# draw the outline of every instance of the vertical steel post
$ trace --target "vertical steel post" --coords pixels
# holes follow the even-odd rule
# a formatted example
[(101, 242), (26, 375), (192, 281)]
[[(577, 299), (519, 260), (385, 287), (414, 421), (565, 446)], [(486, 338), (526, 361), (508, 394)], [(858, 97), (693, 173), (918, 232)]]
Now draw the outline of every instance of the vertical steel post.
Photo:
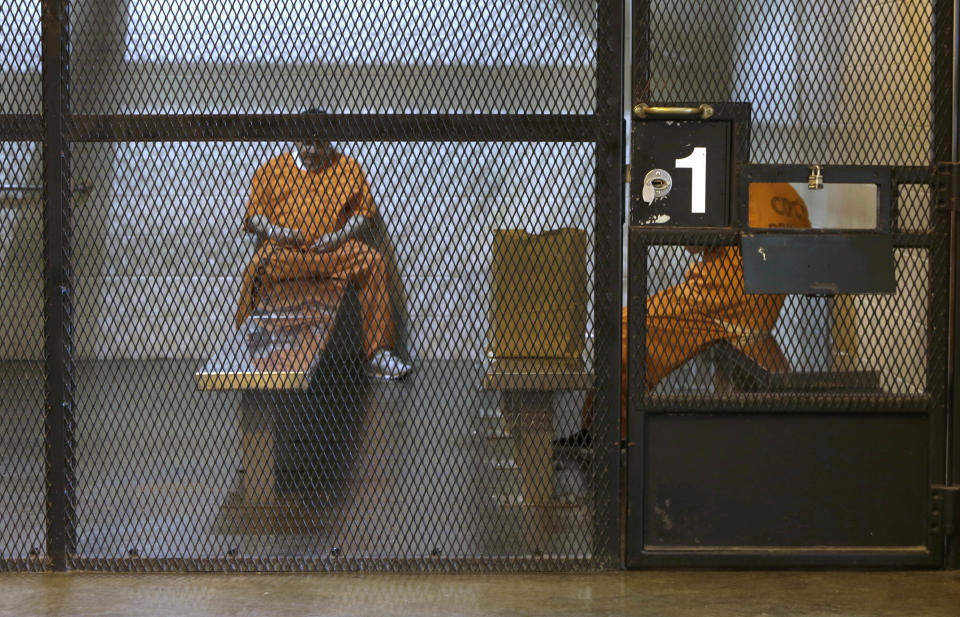
[(623, 2), (616, 0), (600, 0), (598, 4), (596, 190), (595, 225), (596, 233), (595, 272), (595, 391), (594, 412), (600, 434), (595, 436), (603, 446), (597, 450), (606, 454), (597, 466), (603, 470), (607, 494), (598, 496), (597, 520), (601, 522), (596, 535), (602, 541), (596, 548), (599, 555), (618, 556), (621, 565), (620, 468), (620, 333), (622, 224), (621, 220), (624, 201), (623, 164), (623, 77), (622, 68), (624, 25), (623, 21), (624, 9)]
[[(956, 39), (959, 0), (937, 0), (934, 4), (933, 28), (932, 130), (933, 134), (931, 160), (933, 167), (932, 177), (934, 200), (933, 224), (938, 237), (948, 236), (948, 270), (941, 275), (935, 268), (930, 300), (931, 310), (946, 303), (947, 309), (946, 391), (942, 422), (944, 439), (932, 446), (943, 451), (932, 453), (942, 461), (942, 474), (946, 484), (958, 482), (955, 460), (957, 414), (960, 407), (960, 400), (955, 373), (960, 354), (957, 332), (958, 304), (958, 275), (957, 260), (960, 255), (960, 229), (956, 210), (945, 213), (937, 209), (938, 163), (957, 160), (957, 44)], [(956, 567), (958, 559), (957, 543), (944, 538), (944, 565)], [(935, 345), (936, 338), (931, 337), (928, 345)]]
[(46, 552), (49, 565), (55, 570), (66, 570), (68, 555), (73, 552), (74, 536), (69, 512), (72, 502), (72, 430), (73, 424), (71, 382), (71, 302), (69, 152), (66, 140), (65, 117), (69, 110), (69, 0), (44, 0), (42, 4), (43, 167), (44, 191), (45, 325), (46, 393), (45, 420), (46, 488)]
[[(950, 215), (950, 312), (948, 332), (950, 354), (948, 358), (948, 406), (946, 418), (947, 457), (946, 484), (960, 484), (960, 390), (957, 386), (956, 372), (960, 359), (960, 338), (957, 333), (958, 321), (960, 317), (960, 272), (957, 262), (960, 257), (960, 222), (957, 211), (953, 210)], [(960, 161), (960, 42), (956, 39), (960, 31), (960, 0), (954, 0), (952, 24), (947, 40), (952, 41), (951, 68), (951, 107), (950, 160), (955, 163)], [(945, 566), (951, 568), (960, 568), (960, 542), (955, 538), (947, 543)]]

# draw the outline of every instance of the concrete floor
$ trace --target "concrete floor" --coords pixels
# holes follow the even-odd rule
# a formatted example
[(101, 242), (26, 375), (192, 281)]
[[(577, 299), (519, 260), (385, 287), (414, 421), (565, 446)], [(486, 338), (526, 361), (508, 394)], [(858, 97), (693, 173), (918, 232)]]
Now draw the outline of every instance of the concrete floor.
[(35, 616), (95, 615), (100, 616), (189, 615), (332, 615), (343, 616), (414, 615), (418, 616), (529, 615), (627, 615), (664, 617), (679, 616), (786, 616), (957, 617), (960, 613), (960, 572), (767, 572), (652, 571), (627, 573), (530, 575), (323, 575), (238, 575), (9, 574), (0, 576), (0, 615)]
[[(240, 395), (235, 392), (200, 392), (192, 379), (202, 360), (78, 362), (76, 380), (76, 484), (77, 568), (90, 568), (93, 561), (124, 559), (131, 554), (146, 560), (195, 558), (298, 559), (321, 571), (332, 554), (370, 564), (436, 555), (465, 560), (499, 559), (536, 554), (557, 557), (557, 566), (538, 564), (537, 569), (571, 569), (558, 560), (579, 562), (579, 569), (608, 566), (606, 558), (593, 554), (596, 529), (605, 529), (593, 516), (592, 492), (603, 490), (600, 466), (568, 465), (551, 473), (559, 505), (548, 517), (537, 511), (514, 507), (521, 479), (499, 416), (499, 394), (483, 390), (484, 365), (473, 362), (421, 362), (412, 377), (399, 383), (370, 382), (364, 375), (342, 377), (332, 395), (293, 396), (277, 423), (278, 445), (278, 491), (291, 502), (308, 504), (293, 516), (271, 518), (255, 510), (254, 517), (271, 525), (233, 525), (231, 504), (241, 477)], [(28, 560), (45, 547), (42, 371), (36, 363), (0, 361), (0, 559)], [(553, 397), (558, 433), (568, 433), (578, 425), (583, 393), (558, 393)]]

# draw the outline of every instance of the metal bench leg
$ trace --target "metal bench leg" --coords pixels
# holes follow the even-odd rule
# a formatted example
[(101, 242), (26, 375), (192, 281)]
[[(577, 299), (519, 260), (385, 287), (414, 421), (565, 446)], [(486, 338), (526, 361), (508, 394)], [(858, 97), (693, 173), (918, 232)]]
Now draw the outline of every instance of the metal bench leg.
[(527, 505), (541, 506), (550, 504), (553, 496), (553, 459), (552, 393), (537, 391), (505, 391), (502, 398), (503, 412), (513, 437), (513, 446), (514, 458), (521, 475), (523, 503)]
[(520, 475), (522, 503), (517, 511), (521, 536), (518, 540), (525, 550), (535, 554), (551, 553), (555, 528), (553, 508), (553, 461), (552, 392), (536, 391), (507, 391), (502, 393), (502, 410), (513, 438), (514, 459)]
[(275, 459), (275, 441), (272, 417), (267, 396), (262, 394), (244, 392), (241, 399), (241, 412), (240, 417), (242, 461), (244, 471), (242, 485), (244, 500), (249, 505), (266, 505), (276, 503), (276, 483), (274, 467)]

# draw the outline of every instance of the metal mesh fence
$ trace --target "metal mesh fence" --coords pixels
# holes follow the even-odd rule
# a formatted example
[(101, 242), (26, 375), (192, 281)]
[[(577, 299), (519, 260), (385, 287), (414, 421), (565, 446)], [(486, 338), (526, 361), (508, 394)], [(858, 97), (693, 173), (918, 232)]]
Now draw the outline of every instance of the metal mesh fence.
[[(40, 219), (4, 259), (5, 295), (25, 287), (4, 319), (4, 395), (5, 493), (2, 553), (9, 568), (46, 556), (53, 568), (166, 569), (386, 569), (593, 568), (613, 565), (615, 477), (591, 453), (553, 447), (555, 437), (575, 430), (595, 377), (597, 203), (620, 165), (596, 143), (617, 140), (609, 90), (605, 121), (597, 101), (600, 74), (619, 63), (615, 45), (597, 45), (600, 30), (619, 31), (614, 10), (583, 2), (479, 7), (264, 3), (233, 7), (188, 7), (166, 2), (84, 1), (43, 4), (43, 49), (37, 5), (15, 2), (4, 59), (3, 131), (48, 138), (44, 162), (26, 146), (3, 152), (15, 174), (37, 171), (34, 214), (62, 207), (40, 235)], [(37, 10), (32, 32), (18, 25)], [(532, 273), (532, 292), (515, 293)]]
[[(76, 81), (75, 108), (91, 113), (279, 113), (319, 106), (336, 113), (502, 113), (553, 114), (591, 113), (595, 110), (597, 17), (595, 3), (578, 0), (537, 4), (515, 1), (472, 6), (441, 3), (253, 2), (241, 7), (199, 4), (191, 6), (157, 0), (76, 2), (73, 30), (93, 43), (75, 53), (76, 70), (83, 73), (85, 63), (95, 63), (88, 69), (97, 79)], [(115, 92), (104, 95), (97, 80), (107, 76), (124, 85)]]
[(37, 143), (0, 143), (0, 160), (4, 161), (0, 191), (0, 212), (3, 234), (0, 238), (0, 278), (3, 282), (3, 301), (0, 305), (0, 445), (0, 567), (37, 569), (43, 567), (42, 557), (46, 549), (44, 522), (44, 376), (42, 342), (43, 336), (43, 276), (41, 238), (43, 221), (38, 162), (40, 147)]
[(11, 134), (0, 141), (0, 317), (0, 569), (43, 569), (46, 537), (44, 522), (45, 477), (44, 465), (43, 265), (42, 231), (44, 222), (42, 197), (41, 146), (25, 134), (35, 123), (32, 117), (40, 112), (40, 3), (12, 1), (0, 8), (0, 121)]
[[(452, 570), (607, 568), (620, 563), (620, 415), (617, 403), (621, 187), (620, 5), (604, 0), (450, 6), (446, 3), (253, 2), (228, 6), (144, 0), (45, 2), (42, 34), (39, 3), (13, 1), (0, 10), (4, 46), (0, 51), (0, 181), (2, 318), (0, 322), (0, 568), (163, 570), (413, 569)], [(927, 184), (949, 130), (938, 103), (933, 2), (795, 2), (654, 0), (633, 3), (635, 102), (749, 103), (749, 165), (882, 165), (893, 176), (892, 232), (897, 288), (891, 295), (745, 297), (732, 234), (689, 232), (630, 246), (628, 269), (643, 282), (631, 290), (651, 315), (678, 307), (668, 296), (712, 268), (676, 332), (625, 315), (647, 360), (632, 364), (626, 385), (641, 393), (642, 410), (937, 409), (945, 405), (948, 236)], [(64, 216), (44, 220), (60, 196)]]
[(39, 114), (41, 98), (40, 79), (40, 4), (23, 0), (12, 0), (0, 8), (0, 28), (4, 43), (0, 56), (0, 104), (0, 114)]
[[(720, 246), (708, 247), (698, 260), (681, 247), (657, 246), (648, 248), (649, 277), (647, 290), (654, 297), (646, 306), (653, 318), (648, 324), (647, 370), (655, 381), (649, 395), (651, 403), (708, 409), (720, 402), (740, 408), (837, 409), (875, 405), (909, 408), (930, 403), (926, 395), (943, 396), (943, 374), (930, 365), (945, 362), (944, 352), (928, 339), (930, 323), (940, 324), (946, 320), (945, 307), (931, 306), (930, 251), (923, 249), (896, 249), (894, 254), (897, 291), (890, 295), (856, 295), (824, 297), (797, 295), (767, 297), (760, 301), (739, 292), (735, 270), (724, 270), (724, 263), (711, 254), (737, 250)], [(703, 291), (688, 272), (704, 263), (717, 266), (714, 297), (684, 312), (687, 330), (673, 332), (681, 341), (662, 336), (662, 329), (671, 327), (658, 316), (677, 307), (671, 296), (678, 290)], [(753, 324), (769, 324), (769, 331)]]
[[(367, 143), (335, 143), (341, 157), (361, 162), (385, 238), (365, 240), (394, 262), (384, 277), (398, 277), (386, 287), (406, 298), (393, 320), (396, 353), (414, 366), (412, 374), (399, 383), (371, 380), (355, 339), (369, 328), (365, 304), (343, 299), (333, 337), (359, 324), (360, 334), (328, 343), (308, 389), (272, 393), (244, 389), (239, 373), (211, 390), (198, 390), (196, 374), (207, 369), (240, 372), (229, 359), (236, 343), (236, 317), (245, 269), (257, 254), (257, 239), (241, 230), (254, 176), (265, 163), (291, 159), (289, 143), (132, 143), (73, 146), (72, 161), (98, 179), (75, 225), (76, 277), (77, 558), (74, 567), (109, 567), (124, 558), (131, 567), (154, 568), (170, 560), (225, 560), (249, 567), (384, 567), (405, 562), (419, 567), (472, 567), (527, 556), (537, 568), (554, 567), (571, 559), (591, 564), (598, 524), (593, 514), (603, 474), (586, 464), (547, 458), (517, 464), (511, 433), (524, 434), (533, 420), (501, 414), (504, 394), (490, 384), (493, 245), (500, 230), (544, 231), (569, 228), (583, 235), (580, 251), (566, 262), (583, 273), (593, 269), (594, 146), (581, 143)], [(552, 409), (548, 440), (576, 429), (585, 393), (558, 387), (555, 395), (543, 383), (557, 373), (530, 374), (527, 388)], [(571, 360), (577, 374), (588, 372), (592, 356), (582, 342), (593, 323), (589, 317), (579, 332), (581, 352)], [(592, 315), (592, 284), (584, 275), (579, 295), (583, 317)], [(317, 282), (305, 273), (290, 295), (310, 294)], [(524, 499), (524, 474), (540, 485)], [(528, 503), (545, 490), (550, 503)], [(363, 296), (363, 282), (350, 278)]]
[[(892, 225), (876, 228), (894, 232), (896, 292), (892, 295), (815, 297), (796, 295), (763, 297), (744, 295), (739, 250), (721, 239), (679, 232), (667, 244), (638, 245), (646, 259), (630, 263), (645, 269), (645, 289), (631, 292), (648, 298), (646, 374), (649, 404), (685, 408), (727, 408), (840, 409), (874, 405), (912, 407), (944, 402), (946, 348), (936, 343), (947, 324), (946, 280), (947, 232), (933, 211), (927, 166), (934, 160), (933, 139), (949, 136), (949, 124), (933, 132), (933, 2), (877, 3), (833, 2), (815, 7), (802, 3), (732, 2), (712, 6), (707, 20), (699, 3), (671, 0), (637, 4), (635, 60), (642, 78), (636, 101), (745, 102), (750, 104), (749, 164), (892, 166), (895, 185)], [(751, 227), (754, 214), (765, 215), (766, 204), (750, 202)], [(813, 202), (803, 208), (815, 224)], [(786, 226), (810, 227), (809, 221)], [(694, 245), (694, 254), (681, 248)]]
[(649, 77), (647, 96), (654, 101), (750, 101), (753, 113), (751, 163), (785, 164), (814, 161), (824, 165), (922, 165), (930, 163), (931, 145), (933, 1), (916, 1), (895, 3), (837, 0), (827, 3), (719, 2), (705, 17), (701, 4), (692, 0), (653, 0), (647, 10)]

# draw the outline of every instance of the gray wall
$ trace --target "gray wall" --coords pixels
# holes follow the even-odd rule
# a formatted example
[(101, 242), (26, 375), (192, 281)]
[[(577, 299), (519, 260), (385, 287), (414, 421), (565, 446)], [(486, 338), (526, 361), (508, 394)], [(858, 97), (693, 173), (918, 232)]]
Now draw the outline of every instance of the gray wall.
[[(189, 22), (165, 24), (129, 11), (123, 0), (82, 0), (75, 9), (74, 103), (78, 111), (91, 113), (278, 112), (318, 105), (337, 111), (454, 111), (588, 113), (594, 108), (594, 22), (587, 2), (570, 0), (542, 6), (516, 1), (486, 30), (464, 30), (438, 17), (434, 22), (455, 63), (426, 63), (401, 42), (430, 41), (429, 36), (396, 35), (392, 50), (383, 44), (390, 28), (356, 22), (353, 34), (336, 30), (327, 41), (288, 45), (292, 58), (244, 43), (232, 56), (227, 40), (243, 21), (208, 22), (214, 47), (190, 44), (187, 56), (163, 55), (180, 42), (174, 32)], [(655, 26), (654, 84), (660, 99), (752, 100), (756, 122), (752, 158), (758, 162), (929, 163), (929, 2), (911, 0), (883, 3), (847, 0), (849, 11), (826, 15), (813, 2), (783, 3), (777, 12), (754, 0), (715, 3), (711, 19), (673, 19), (702, 10), (702, 2), (662, 1)], [(78, 145), (73, 151), (74, 179), (91, 185), (93, 193), (74, 202), (77, 348), (82, 357), (201, 357), (211, 352), (226, 332), (236, 299), (237, 277), (252, 247), (237, 230), (249, 181), (256, 166), (287, 144), (177, 144)], [(487, 268), (492, 228), (517, 226), (535, 230), (570, 225), (591, 229), (593, 166), (589, 147), (574, 145), (339, 144), (365, 167), (398, 249), (413, 320), (414, 353), (423, 357), (478, 357), (485, 343)], [(926, 257), (916, 251), (897, 254), (900, 269), (911, 268), (896, 297), (858, 299), (853, 317), (860, 342), (857, 365), (882, 371), (890, 388), (914, 391), (923, 385), (896, 375), (923, 375), (924, 328), (914, 317), (925, 313)], [(39, 202), (28, 198), (0, 203), (0, 277), (8, 300), (0, 314), (0, 357), (39, 357), (42, 315)], [(797, 367), (830, 364), (830, 328), (838, 313), (800, 297), (789, 302), (778, 331)], [(30, 61), (0, 65), (0, 112), (39, 112), (39, 75)], [(29, 143), (0, 147), (0, 180), (38, 182), (38, 150)], [(919, 187), (904, 190), (900, 216), (914, 228), (927, 226), (928, 194)], [(687, 258), (666, 253), (652, 275), (666, 285)], [(346, 40), (363, 43), (340, 56), (319, 53), (324, 45), (342, 46)], [(260, 33), (279, 38), (284, 15), (280, 9)], [(521, 10), (531, 11), (519, 29), (503, 26)], [(812, 327), (807, 345), (796, 345), (797, 333)], [(660, 44), (656, 41), (682, 41), (686, 51)], [(496, 46), (518, 50), (498, 59)], [(303, 32), (320, 22), (299, 19)]]
[[(272, 17), (209, 19), (231, 13), (212, 6), (184, 7), (187, 16), (167, 21), (141, 11), (148, 3), (127, 6), (122, 0), (80, 0), (74, 9), (73, 104), (79, 113), (176, 113), (285, 112), (316, 105), (334, 111), (589, 113), (595, 105), (595, 24), (588, 2), (566, 0), (561, 4), (505, 3), (499, 14), (478, 6), (432, 12), (422, 32), (399, 12), (393, 24), (369, 19), (360, 3), (333, 17), (310, 12), (323, 6), (271, 7)], [(251, 240), (238, 229), (255, 167), (290, 144), (145, 143), (141, 144), (80, 144), (71, 149), (74, 179), (91, 187), (91, 194), (74, 202), (75, 340), (79, 358), (203, 357), (213, 353), (232, 325), (240, 274), (252, 251)], [(534, 232), (570, 225), (593, 231), (593, 146), (578, 144), (336, 144), (359, 161), (366, 171), (397, 251), (411, 315), (411, 350), (415, 357), (476, 358), (484, 354), (490, 245), (495, 227), (522, 227)], [(40, 245), (40, 222), (33, 215), (9, 214), (4, 228), (27, 225), (31, 230), (4, 261), (19, 269), (4, 279), (38, 278), (39, 265), (26, 254)], [(5, 336), (0, 339), (1, 357), (38, 357), (41, 341), (12, 345)], [(5, 328), (20, 328), (26, 320), (19, 309), (4, 319)], [(418, 48), (440, 47), (447, 57), (431, 63)], [(470, 26), (470, 12), (485, 12), (487, 26)], [(320, 28), (324, 19), (347, 20), (347, 26)], [(242, 41), (244, 30), (262, 45)], [(32, 311), (29, 322), (41, 323), (39, 310)], [(404, 10), (423, 14), (422, 4)]]

